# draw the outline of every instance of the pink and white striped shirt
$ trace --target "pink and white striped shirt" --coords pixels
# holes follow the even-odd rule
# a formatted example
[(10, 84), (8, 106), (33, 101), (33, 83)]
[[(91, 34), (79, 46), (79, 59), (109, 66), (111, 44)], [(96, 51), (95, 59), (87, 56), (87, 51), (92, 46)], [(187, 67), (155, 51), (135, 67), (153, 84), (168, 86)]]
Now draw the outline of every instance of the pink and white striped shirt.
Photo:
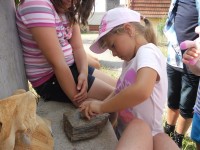
[(55, 27), (60, 44), (62, 50), (67, 64), (70, 66), (74, 63), (74, 59), (71, 46), (68, 41), (72, 35), (72, 30), (70, 26), (69, 27), (69, 22), (64, 14), (59, 17), (52, 3), (48, 0), (25, 0), (23, 4), (22, 4), (17, 8), (16, 17), (16, 21), (18, 29), (21, 42), (22, 43), (24, 60), (27, 77), (30, 82), (31, 82), (33, 87), (36, 87), (42, 84), (52, 77), (54, 73), (52, 68), (42, 53), (32, 35), (30, 32), (30, 28), (35, 27)]

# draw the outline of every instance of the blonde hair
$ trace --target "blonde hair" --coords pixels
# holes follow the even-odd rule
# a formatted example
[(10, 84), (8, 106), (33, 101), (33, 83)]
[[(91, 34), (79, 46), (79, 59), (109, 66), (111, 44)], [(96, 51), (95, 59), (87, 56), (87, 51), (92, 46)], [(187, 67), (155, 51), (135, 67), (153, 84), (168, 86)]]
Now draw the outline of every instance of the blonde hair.
[[(138, 34), (143, 35), (145, 39), (146, 39), (148, 43), (152, 43), (156, 45), (157, 45), (156, 37), (153, 27), (151, 23), (147, 18), (141, 17), (141, 20), (144, 21), (145, 25), (143, 26), (141, 23), (137, 22), (131, 22), (131, 23), (135, 28)], [(112, 29), (109, 33), (102, 37), (99, 41), (100, 46), (103, 48), (105, 48), (106, 44), (105, 38), (110, 35), (114, 34), (118, 34), (126, 32), (125, 31), (123, 27), (123, 23), (122, 25), (117, 26)]]

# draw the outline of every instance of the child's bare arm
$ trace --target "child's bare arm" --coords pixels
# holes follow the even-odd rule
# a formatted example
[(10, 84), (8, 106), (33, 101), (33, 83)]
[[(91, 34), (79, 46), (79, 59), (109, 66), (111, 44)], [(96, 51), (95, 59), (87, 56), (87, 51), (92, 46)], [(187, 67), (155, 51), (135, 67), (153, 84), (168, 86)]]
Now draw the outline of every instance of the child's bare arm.
[(121, 91), (116, 95), (103, 101), (96, 101), (84, 102), (80, 107), (82, 111), (85, 111), (86, 116), (89, 120), (94, 114), (106, 113), (117, 112), (121, 110), (135, 106), (141, 103), (151, 96), (151, 94), (155, 85), (156, 81), (159, 80), (159, 77), (157, 73), (154, 69), (146, 67), (144, 67), (139, 70), (137, 74), (136, 82), (125, 89)]
[(160, 80), (159, 79), (157, 72), (154, 69), (146, 67), (147, 68), (142, 68), (138, 71), (136, 81), (134, 84), (128, 87), (119, 93), (109, 100), (102, 103), (99, 110), (101, 113), (108, 112), (117, 112), (121, 110), (135, 106), (141, 103), (147, 99), (148, 98), (149, 98), (152, 92), (156, 82), (156, 80)]

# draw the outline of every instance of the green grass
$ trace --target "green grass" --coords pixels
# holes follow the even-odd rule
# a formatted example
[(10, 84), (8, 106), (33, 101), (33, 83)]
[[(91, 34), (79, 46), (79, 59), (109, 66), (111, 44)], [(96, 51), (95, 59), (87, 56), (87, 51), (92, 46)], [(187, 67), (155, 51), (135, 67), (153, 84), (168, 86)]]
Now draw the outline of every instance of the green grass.
[(114, 69), (102, 66), (101, 66), (100, 70), (110, 76), (116, 79), (118, 79), (118, 78), (120, 75), (120, 71), (118, 70), (114, 70)]
[(186, 136), (183, 141), (183, 146), (182, 150), (196, 150), (196, 144), (187, 136)]

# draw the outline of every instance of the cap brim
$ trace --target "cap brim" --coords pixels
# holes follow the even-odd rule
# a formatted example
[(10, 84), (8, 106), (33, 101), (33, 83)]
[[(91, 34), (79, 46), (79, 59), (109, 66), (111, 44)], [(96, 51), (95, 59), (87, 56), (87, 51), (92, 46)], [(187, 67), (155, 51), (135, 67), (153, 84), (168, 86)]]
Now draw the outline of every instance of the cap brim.
[(92, 52), (99, 54), (105, 52), (108, 48), (107, 47), (103, 48), (101, 46), (99, 43), (99, 40), (111, 30), (112, 29), (110, 29), (106, 31), (102, 33), (101, 33), (91, 46), (89, 47)]

